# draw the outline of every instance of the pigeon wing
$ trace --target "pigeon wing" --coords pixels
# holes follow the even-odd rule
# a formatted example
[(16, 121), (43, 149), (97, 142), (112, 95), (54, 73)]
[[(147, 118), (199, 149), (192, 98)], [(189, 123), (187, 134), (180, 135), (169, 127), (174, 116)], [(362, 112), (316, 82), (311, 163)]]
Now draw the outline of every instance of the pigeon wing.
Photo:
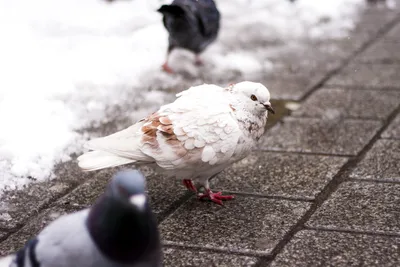
[[(202, 167), (197, 165), (202, 165), (206, 167), (211, 165), (227, 163), (234, 152), (238, 141), (241, 135), (238, 123), (234, 117), (233, 112), (229, 104), (225, 99), (224, 91), (222, 87), (204, 85), (191, 88), (176, 96), (180, 97), (173, 103), (162, 107), (154, 116), (146, 122), (145, 127), (150, 127), (143, 132), (147, 132), (145, 143), (141, 150), (147, 155), (155, 159), (156, 163), (163, 168), (168, 169), (181, 169)], [(206, 98), (209, 89), (213, 94)]]
[(208, 1), (197, 1), (196, 4), (197, 6), (195, 14), (197, 21), (198, 21), (199, 29), (201, 33), (204, 37), (210, 37), (218, 32), (219, 28), (220, 14), (216, 7), (215, 3), (212, 1), (206, 0)]

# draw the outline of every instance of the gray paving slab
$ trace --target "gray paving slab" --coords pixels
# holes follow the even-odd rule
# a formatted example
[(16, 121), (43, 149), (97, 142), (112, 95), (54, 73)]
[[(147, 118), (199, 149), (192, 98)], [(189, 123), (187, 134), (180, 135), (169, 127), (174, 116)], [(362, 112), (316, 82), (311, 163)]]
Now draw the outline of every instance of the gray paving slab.
[(285, 234), (297, 221), (305, 212), (310, 204), (305, 202), (247, 197), (236, 195), (235, 199), (230, 201), (226, 201), (224, 206), (219, 206), (214, 203), (204, 203), (194, 198), (179, 208), (169, 217), (161, 223), (160, 229), (165, 244), (181, 245), (195, 248), (204, 247), (222, 251), (238, 252), (259, 255), (267, 255)]
[(276, 267), (293, 266), (374, 266), (378, 267), (385, 266), (400, 266), (400, 237), (373, 236), (367, 235), (307, 230), (298, 233), (293, 238), (276, 258), (270, 266)]
[(207, 251), (189, 250), (174, 248), (164, 248), (163, 252), (164, 256), (164, 267), (208, 267), (212, 266), (219, 267), (224, 267), (241, 266), (246, 267), (255, 266), (258, 259), (254, 257), (231, 255), (233, 254), (224, 254)]
[[(46, 225), (50, 222), (49, 218), (56, 218), (51, 214), (63, 214), (78, 211), (91, 206), (99, 196), (103, 193), (106, 186), (116, 171), (126, 168), (125, 167), (106, 169), (96, 173), (91, 179), (89, 179), (77, 187), (71, 192), (53, 203), (49, 209), (46, 209), (41, 212), (30, 212), (29, 221), (21, 230), (13, 234), (7, 239), (0, 244), (0, 253), (9, 253), (22, 246), (27, 241), (29, 237), (33, 236), (37, 233)], [(187, 192), (181, 185), (174, 187), (170, 181), (157, 175), (149, 169), (142, 169), (148, 179), (148, 189), (150, 198), (151, 206), (157, 217), (163, 216), (165, 211), (170, 208), (174, 201)], [(32, 209), (32, 206), (26, 209)]]
[(400, 72), (400, 64), (384, 64), (380, 63), (374, 64), (361, 64), (351, 63), (344, 68), (336, 75), (327, 81), (327, 85), (343, 86), (356, 87), (362, 87), (366, 88), (368, 87), (381, 88), (383, 89), (388, 87), (392, 88), (396, 88), (400, 89), (400, 75), (397, 74)]
[[(147, 167), (140, 167), (139, 170), (141, 170), (146, 177), (147, 185), (147, 189), (153, 211), (155, 214), (162, 216), (173, 204), (187, 193), (186, 188), (181, 183), (181, 182), (172, 178), (168, 178)], [(111, 178), (118, 170), (122, 170), (128, 168), (136, 168), (131, 165), (127, 165), (116, 168), (105, 169), (96, 174), (96, 179), (90, 181), (80, 186), (71, 194), (66, 197), (64, 201), (70, 201), (73, 205), (82, 207), (82, 208), (90, 206), (101, 193), (103, 193), (105, 187)]]
[(269, 90), (273, 99), (293, 100), (297, 101), (301, 99), (306, 93), (310, 91), (315, 84), (322, 79), (325, 74), (323, 73), (319, 73), (311, 79), (308, 75), (296, 75), (283, 77), (272, 73), (270, 74), (266, 74), (262, 81), (261, 81)]
[(339, 229), (363, 231), (393, 234), (400, 234), (400, 184), (386, 183), (360, 182), (346, 182), (340, 186), (336, 192), (314, 213), (307, 225), (311, 227), (334, 229)]
[(339, 67), (344, 59), (350, 55), (351, 51), (342, 49), (333, 42), (321, 42), (316, 44), (311, 40), (305, 40), (304, 42), (296, 43), (296, 45), (288, 45), (288, 49), (273, 50), (266, 56), (268, 61), (271, 61), (273, 65), (272, 71), (268, 72), (262, 80), (270, 90), (273, 97), (279, 99), (299, 100), (324, 78), (328, 72)]
[(172, 208), (176, 208), (177, 203), (174, 203), (179, 200), (187, 194), (188, 194), (188, 190), (183, 186), (182, 181), (178, 180), (174, 178), (168, 178), (155, 172), (151, 169), (142, 167), (141, 169), (146, 176), (148, 192), (150, 200), (152, 210), (156, 215), (158, 219), (164, 216), (166, 212)]
[(369, 142), (382, 125), (379, 121), (367, 120), (358, 120), (342, 119), (340, 116), (336, 117), (321, 119), (289, 117), (285, 118), (282, 123), (279, 123), (269, 130), (260, 141), (259, 149), (279, 151), (292, 151), (316, 153), (336, 154), (341, 155), (355, 155), (361, 151), (365, 145)]
[(13, 229), (20, 226), (33, 215), (37, 214), (42, 209), (50, 205), (52, 201), (62, 196), (89, 177), (90, 174), (81, 173), (79, 176), (75, 175), (77, 168), (76, 164), (72, 162), (67, 162), (57, 170), (57, 179), (47, 181), (39, 183), (33, 183), (18, 190), (5, 191), (0, 198), (0, 228), (7, 229)]
[[(146, 177), (147, 187), (151, 205), (153, 211), (157, 216), (161, 216), (179, 199), (187, 193), (186, 188), (181, 183), (181, 182), (172, 178), (167, 178), (158, 174), (149, 168), (141, 167), (140, 169)], [(127, 165), (116, 168), (105, 169), (97, 173), (95, 179), (91, 179), (76, 188), (76, 189), (59, 201), (62, 205), (66, 205), (76, 207), (78, 210), (84, 208), (88, 207), (103, 193), (106, 186), (115, 173), (119, 170), (122, 170), (128, 168), (134, 168), (134, 166)]]
[(344, 38), (339, 39), (337, 38), (324, 38), (321, 40), (317, 39), (312, 41), (313, 43), (318, 44), (324, 43), (332, 45), (332, 44), (337, 48), (335, 49), (340, 49), (344, 52), (349, 52), (348, 56), (349, 55), (361, 48), (365, 43), (372, 39), (377, 35), (379, 31), (385, 28), (389, 23), (395, 19), (398, 13), (398, 8), (396, 9), (390, 10), (386, 8), (374, 7), (370, 7), (365, 10), (360, 17), (354, 28), (349, 31)]
[(382, 139), (378, 140), (368, 152), (365, 157), (355, 168), (350, 175), (351, 178), (360, 179), (369, 179), (376, 180), (395, 181), (400, 182), (400, 140), (388, 140)]
[(386, 119), (400, 104), (400, 91), (387, 91), (383, 92), (375, 90), (348, 90), (338, 87), (321, 89), (312, 94), (300, 107), (300, 108), (292, 113), (293, 116), (298, 116), (322, 118), (329, 117), (333, 115), (347, 118)]
[[(390, 8), (382, 6), (370, 5), (364, 10), (360, 19), (356, 26), (356, 31), (360, 31), (375, 32), (385, 26), (389, 23), (394, 20), (398, 17), (400, 8), (399, 3), (394, 7)], [(399, 0), (393, 0), (397, 2)], [(390, 2), (385, 0), (383, 1)]]
[(382, 133), (382, 137), (385, 138), (393, 138), (400, 139), (400, 112), (396, 117), (391, 123), (387, 129)]
[(51, 222), (60, 216), (67, 213), (75, 211), (73, 207), (69, 210), (67, 206), (65, 207), (60, 207), (48, 209), (44, 211), (38, 215), (34, 216), (19, 230), (15, 233), (11, 235), (4, 241), (0, 243), (0, 256), (3, 256), (11, 254), (15, 252), (25, 245), (26, 242), (31, 238), (35, 236), (46, 226)]
[(91, 206), (98, 196), (102, 193), (112, 174), (111, 168), (97, 173), (93, 178), (87, 180), (68, 194), (54, 202), (50, 208), (31, 214), (29, 220), (20, 230), (13, 234), (0, 244), (0, 251), (1, 255), (12, 253), (24, 245), (28, 239), (34, 236), (38, 233), (49, 223), (61, 215), (78, 211)]
[(87, 180), (76, 188), (70, 193), (66, 195), (62, 198), (56, 201), (53, 205), (53, 207), (61, 206), (63, 209), (75, 211), (90, 207), (95, 201), (104, 191), (106, 186), (111, 179), (115, 172), (117, 168), (113, 169), (105, 169), (101, 171), (92, 173), (95, 176)]
[(398, 53), (400, 46), (400, 42), (388, 42), (384, 40), (381, 40), (371, 45), (371, 46), (365, 51), (355, 58), (356, 61), (367, 63), (383, 63), (390, 64), (388, 63), (396, 64), (400, 64), (400, 53)]
[(384, 37), (385, 41), (390, 42), (400, 42), (400, 24), (398, 24), (390, 30)]
[(10, 232), (9, 232), (5, 230), (0, 230), (0, 240), (1, 240), (5, 239), (9, 234), (10, 236)]
[(269, 152), (254, 152), (253, 154), (241, 161), (236, 163), (211, 181), (211, 187), (220, 190), (234, 192), (243, 192), (264, 195), (289, 197), (293, 198), (314, 199), (316, 195), (320, 192), (346, 162), (347, 158), (342, 157), (306, 155)]

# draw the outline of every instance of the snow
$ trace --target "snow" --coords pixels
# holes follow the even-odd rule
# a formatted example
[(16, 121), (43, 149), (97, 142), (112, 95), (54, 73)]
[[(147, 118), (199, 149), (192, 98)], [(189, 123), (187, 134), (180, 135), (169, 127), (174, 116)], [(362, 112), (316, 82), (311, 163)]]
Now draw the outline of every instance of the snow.
[[(53, 169), (56, 164), (70, 160), (73, 153), (82, 153), (82, 143), (88, 138), (88, 134), (82, 130), (100, 125), (114, 119), (116, 107), (135, 106), (134, 110), (128, 111), (128, 115), (133, 121), (155, 110), (172, 95), (160, 89), (176, 86), (185, 79), (181, 76), (171, 76), (161, 72), (160, 67), (164, 59), (167, 45), (167, 34), (161, 22), (161, 14), (154, 11), (162, 4), (171, 1), (147, 0), (116, 1), (112, 4), (99, 0), (24, 0), (16, 1), (0, 0), (0, 35), (2, 40), (0, 46), (0, 189), (13, 189), (27, 184), (33, 180), (40, 181), (54, 177)], [(345, 36), (348, 30), (352, 28), (365, 0), (299, 0), (294, 4), (284, 0), (221, 0), (217, 2), (223, 17), (222, 28), (219, 40), (202, 55), (208, 67), (205, 74), (191, 63), (193, 55), (184, 51), (175, 52), (170, 65), (177, 70), (184, 69), (199, 83), (206, 74), (215, 76), (239, 72), (246, 79), (264, 71), (273, 71), (273, 64), (258, 54), (259, 50), (251, 50), (251, 44), (261, 38), (268, 39), (335, 38)], [(151, 91), (152, 86), (159, 88)], [(186, 62), (178, 65), (178, 61)]]

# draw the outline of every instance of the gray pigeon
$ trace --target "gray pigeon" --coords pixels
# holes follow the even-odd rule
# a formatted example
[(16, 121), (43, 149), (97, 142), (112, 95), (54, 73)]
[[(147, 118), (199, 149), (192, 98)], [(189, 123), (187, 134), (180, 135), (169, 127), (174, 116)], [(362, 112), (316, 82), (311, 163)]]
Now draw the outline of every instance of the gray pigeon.
[(156, 220), (149, 206), (148, 199), (145, 193), (145, 179), (141, 173), (135, 170), (129, 170), (117, 173), (102, 196), (98, 199), (92, 207), (69, 215), (65, 215), (59, 218), (46, 227), (38, 236), (28, 241), (26, 245), (13, 256), (9, 258), (11, 262), (7, 265), (0, 266), (21, 267), (117, 267), (161, 267), (161, 248)]
[(196, 56), (196, 60), (195, 62), (198, 66), (202, 64), (199, 54), (204, 51), (205, 48), (217, 38), (220, 26), (220, 14), (213, 0), (175, 0), (169, 5), (162, 5), (157, 11), (163, 14), (163, 22), (165, 27), (169, 33), (169, 42), (166, 60), (162, 67), (166, 72), (173, 73), (173, 71), (168, 64), (168, 59), (171, 52), (174, 48), (183, 48), (192, 51)]

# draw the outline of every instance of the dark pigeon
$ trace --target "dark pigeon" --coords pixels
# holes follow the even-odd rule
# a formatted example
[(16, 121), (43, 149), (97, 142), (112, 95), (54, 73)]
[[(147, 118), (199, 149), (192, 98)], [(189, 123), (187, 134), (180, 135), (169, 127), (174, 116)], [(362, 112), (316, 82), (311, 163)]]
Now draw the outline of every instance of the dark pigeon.
[(202, 64), (199, 54), (204, 51), (209, 44), (216, 40), (220, 26), (220, 14), (213, 0), (175, 0), (169, 5), (162, 5), (157, 11), (163, 14), (163, 22), (165, 27), (169, 33), (169, 42), (166, 60), (162, 67), (167, 72), (172, 73), (173, 71), (168, 64), (168, 59), (171, 52), (174, 48), (183, 48), (191, 51), (196, 54), (196, 59), (195, 63), (198, 65)]
[[(92, 208), (60, 217), (49, 225), (36, 237), (27, 242), (25, 246), (14, 255), (1, 260), (1, 266), (20, 267), (71, 267), (75, 266), (84, 267), (161, 267), (161, 248), (156, 220), (149, 206), (148, 199), (145, 193), (145, 179), (140, 172), (133, 170), (118, 172), (102, 196), (96, 201)], [(4, 265), (4, 261), (9, 259), (8, 265)]]

